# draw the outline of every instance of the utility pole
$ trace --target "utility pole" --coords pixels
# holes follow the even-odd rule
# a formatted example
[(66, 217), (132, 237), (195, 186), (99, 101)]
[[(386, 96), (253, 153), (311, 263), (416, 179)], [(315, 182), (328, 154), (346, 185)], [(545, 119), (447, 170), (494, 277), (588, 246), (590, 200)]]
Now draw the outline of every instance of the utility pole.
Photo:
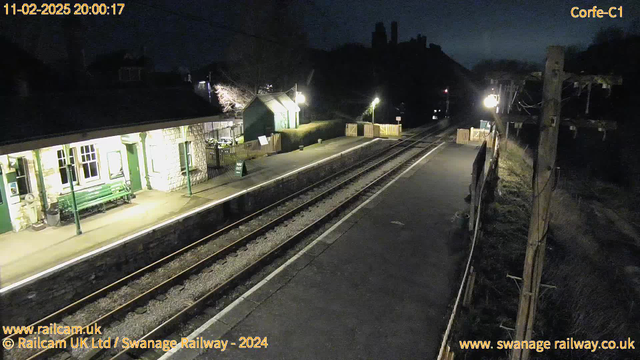
[[(375, 124), (375, 104), (373, 104), (372, 107), (372, 125)], [(371, 130), (374, 131), (374, 135), (375, 134), (375, 130)]]
[[(298, 107), (300, 107), (297, 100), (298, 98), (298, 86), (297, 81), (294, 86), (294, 101)], [(299, 124), (299, 111), (295, 113), (295, 128), (298, 128)]]
[[(563, 48), (559, 46), (549, 46), (544, 74), (542, 115), (540, 121), (540, 130), (537, 154), (537, 159), (534, 165), (533, 194), (533, 202), (523, 274), (523, 280), (517, 317), (515, 341), (531, 341), (544, 259), (549, 216), (549, 207), (554, 184), (555, 163), (557, 150), (558, 132), (560, 124), (561, 95), (564, 76), (564, 55)], [(511, 355), (511, 360), (529, 360), (529, 349), (513, 349)]]

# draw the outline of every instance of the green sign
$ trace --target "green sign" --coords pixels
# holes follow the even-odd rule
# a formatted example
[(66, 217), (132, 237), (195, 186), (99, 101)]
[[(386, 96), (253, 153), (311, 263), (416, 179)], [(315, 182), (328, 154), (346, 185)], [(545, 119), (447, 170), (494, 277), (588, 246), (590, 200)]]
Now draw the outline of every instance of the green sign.
[(239, 160), (236, 162), (235, 171), (235, 175), (239, 177), (243, 177), (243, 176), (247, 175), (247, 171), (246, 167), (245, 162), (244, 160)]

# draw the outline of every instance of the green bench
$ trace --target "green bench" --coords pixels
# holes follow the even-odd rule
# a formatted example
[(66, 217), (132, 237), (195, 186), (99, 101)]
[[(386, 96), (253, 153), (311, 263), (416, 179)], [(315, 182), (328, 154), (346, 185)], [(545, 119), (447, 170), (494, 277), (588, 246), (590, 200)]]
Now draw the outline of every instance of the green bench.
[[(76, 202), (78, 211), (106, 204), (111, 201), (115, 201), (119, 199), (125, 199), (128, 203), (131, 199), (132, 195), (130, 188), (123, 180), (118, 181), (91, 187), (75, 191)], [(61, 214), (73, 214), (72, 195), (69, 193), (58, 197), (58, 207), (60, 210)]]

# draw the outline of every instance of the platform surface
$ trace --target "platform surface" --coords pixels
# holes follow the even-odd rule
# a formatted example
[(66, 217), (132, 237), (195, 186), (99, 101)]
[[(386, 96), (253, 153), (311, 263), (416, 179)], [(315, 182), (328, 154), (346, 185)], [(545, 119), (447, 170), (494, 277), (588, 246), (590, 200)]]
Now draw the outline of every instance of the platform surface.
[(3, 288), (41, 272), (137, 233), (155, 225), (172, 219), (208, 203), (220, 200), (303, 167), (372, 141), (361, 137), (340, 137), (306, 147), (302, 150), (255, 159), (246, 162), (248, 175), (242, 178), (236, 177), (231, 171), (192, 187), (193, 196), (187, 198), (185, 189), (167, 193), (153, 190), (145, 190), (138, 193), (132, 203), (119, 206), (101, 213), (81, 218), (82, 235), (77, 236), (73, 222), (61, 227), (49, 227), (41, 231), (25, 230), (17, 233), (11, 232), (0, 234), (0, 286)]
[[(436, 357), (448, 317), (448, 306), (454, 298), (468, 245), (466, 233), (452, 220), (457, 211), (467, 211), (468, 205), (464, 200), (468, 193), (472, 166), (478, 147), (446, 143), (401, 177), (376, 197), (312, 243), (303, 253), (258, 287), (192, 334), (196, 338), (229, 340), (226, 352), (183, 349), (164, 355), (163, 359), (399, 359), (432, 359)], [(267, 349), (238, 349), (242, 336), (267, 338)]]

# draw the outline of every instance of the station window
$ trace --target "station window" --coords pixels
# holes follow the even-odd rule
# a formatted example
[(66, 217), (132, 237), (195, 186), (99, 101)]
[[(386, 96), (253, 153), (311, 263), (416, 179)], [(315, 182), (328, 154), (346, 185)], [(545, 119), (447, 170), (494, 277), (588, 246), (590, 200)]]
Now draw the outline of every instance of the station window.
[(191, 143), (189, 142), (188, 142), (179, 143), (179, 145), (180, 163), (181, 171), (185, 171), (186, 169), (185, 156), (185, 144), (187, 144), (187, 152), (188, 162), (190, 166), (190, 170), (193, 166), (191, 147)]
[(88, 180), (95, 179), (99, 178), (98, 164), (97, 155), (94, 144), (81, 146), (81, 160), (83, 171), (84, 178)]
[(31, 187), (29, 179), (28, 167), (28, 163), (26, 157), (18, 157), (16, 160), (16, 180), (18, 188), (19, 195), (25, 195), (31, 193)]
[(109, 179), (113, 180), (117, 178), (124, 177), (124, 172), (123, 168), (121, 152), (119, 151), (115, 151), (107, 153), (107, 158), (109, 173)]
[[(57, 153), (58, 164), (60, 175), (62, 185), (69, 185), (68, 174), (66, 168), (66, 158), (63, 150), (58, 150)], [(74, 148), (70, 148), (69, 153), (69, 161), (71, 165), (71, 173), (74, 183), (77, 183), (77, 174), (75, 158), (75, 153)]]

